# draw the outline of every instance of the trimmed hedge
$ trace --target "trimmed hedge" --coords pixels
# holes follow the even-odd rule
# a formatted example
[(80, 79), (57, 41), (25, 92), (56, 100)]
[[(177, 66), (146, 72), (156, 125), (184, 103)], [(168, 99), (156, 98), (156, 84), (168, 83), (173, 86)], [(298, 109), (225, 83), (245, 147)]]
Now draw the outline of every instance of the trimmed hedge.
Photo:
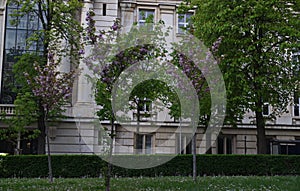
[[(197, 155), (197, 171), (198, 175), (300, 175), (300, 156), (292, 155)], [(55, 177), (97, 177), (101, 176), (103, 167), (108, 164), (96, 155), (54, 155), (52, 158), (53, 173)], [(30, 178), (37, 177), (48, 177), (47, 155), (21, 155), (19, 156), (10, 156), (0, 157), (0, 177), (26, 177)], [(154, 176), (189, 176), (192, 172), (192, 155), (179, 155), (168, 162), (159, 166), (146, 169), (128, 169), (115, 166), (113, 168), (113, 172), (114, 176), (125, 177)], [(118, 156), (122, 159), (127, 160), (134, 160), (138, 157), (146, 157), (147, 160), (159, 160), (159, 158), (164, 156), (154, 155), (150, 156), (140, 155), (135, 155), (131, 156)]]

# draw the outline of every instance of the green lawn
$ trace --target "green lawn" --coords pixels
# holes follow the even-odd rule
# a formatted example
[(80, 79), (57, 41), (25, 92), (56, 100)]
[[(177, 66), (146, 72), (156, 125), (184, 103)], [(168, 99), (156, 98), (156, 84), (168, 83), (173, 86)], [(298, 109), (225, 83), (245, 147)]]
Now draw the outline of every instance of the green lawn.
[[(158, 191), (163, 190), (167, 190), (171, 191), (176, 190), (184, 190), (193, 191), (204, 190), (221, 191), (223, 190), (230, 191), (238, 190), (245, 191), (296, 191), (300, 190), (300, 176), (289, 176), (259, 177), (255, 176), (251, 177), (198, 177), (196, 183), (193, 182), (191, 177), (167, 177), (145, 178), (116, 178), (112, 179), (112, 184), (111, 191), (150, 191), (154, 190)], [(28, 190), (32, 191), (43, 190), (68, 191), (91, 190), (91, 191), (104, 190), (103, 179), (97, 178), (67, 179), (60, 178), (55, 180), (53, 184), (48, 183), (48, 179), (0, 179), (0, 191), (21, 191)]]

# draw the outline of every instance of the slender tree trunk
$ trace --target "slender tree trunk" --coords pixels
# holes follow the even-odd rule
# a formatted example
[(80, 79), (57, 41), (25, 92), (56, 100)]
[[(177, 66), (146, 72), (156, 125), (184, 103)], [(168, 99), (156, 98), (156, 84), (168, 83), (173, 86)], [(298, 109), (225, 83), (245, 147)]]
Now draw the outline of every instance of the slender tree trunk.
[(212, 152), (211, 145), (212, 147), (211, 142), (211, 132), (209, 130), (211, 129), (207, 129), (210, 127), (207, 127), (206, 132), (206, 154), (212, 154)]
[(22, 132), (18, 131), (17, 145), (16, 149), (15, 153), (16, 151), (16, 155), (20, 155), (21, 147), (20, 145), (21, 141), (21, 133)]
[(197, 171), (196, 156), (196, 132), (194, 136), (193, 134), (192, 141), (192, 147), (193, 163), (193, 181), (196, 181)]
[[(257, 134), (257, 154), (266, 154), (267, 152), (267, 147), (265, 133), (265, 125), (264, 118), (262, 112), (263, 111), (257, 111), (255, 112), (256, 116), (256, 120)], [(256, 105), (257, 108), (262, 108), (263, 106), (262, 102), (260, 100)]]
[(140, 113), (139, 106), (139, 102), (135, 102), (137, 103), (137, 121), (136, 134), (135, 145), (136, 149), (135, 150), (135, 154), (137, 154), (140, 152), (137, 150), (137, 146), (140, 140), (139, 141), (140, 137), (139, 135), (140, 125)]
[(111, 136), (111, 141), (109, 151), (109, 161), (107, 165), (108, 165), (107, 168), (107, 173), (105, 179), (106, 191), (110, 191), (110, 182), (112, 175), (112, 156), (113, 148), (114, 132), (114, 119), (112, 119), (111, 122), (111, 133), (110, 138)]
[(50, 145), (49, 130), (49, 126), (45, 124), (47, 124), (47, 113), (48, 112), (44, 113), (44, 124), (46, 131), (47, 147), (47, 154), (48, 164), (49, 182), (52, 183), (53, 183), (53, 178), (52, 167), (51, 154)]
[(40, 132), (40, 133), (38, 137), (38, 143), (37, 150), (37, 154), (45, 154), (45, 149), (46, 143), (45, 145), (46, 140), (46, 136), (45, 119), (44, 109), (41, 105), (39, 109), (40, 115), (38, 118), (38, 128)]
[(46, 127), (47, 131), (47, 137), (46, 135), (47, 139), (47, 154), (48, 162), (49, 178), (49, 182), (52, 183), (53, 183), (53, 179), (52, 166), (51, 155), (50, 146), (49, 131), (49, 127)]

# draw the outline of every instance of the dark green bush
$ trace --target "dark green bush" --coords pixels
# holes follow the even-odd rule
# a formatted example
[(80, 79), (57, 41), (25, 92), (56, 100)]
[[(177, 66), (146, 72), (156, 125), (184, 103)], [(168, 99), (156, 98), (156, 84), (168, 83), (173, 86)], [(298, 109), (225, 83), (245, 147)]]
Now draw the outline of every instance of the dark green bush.
[[(300, 156), (284, 155), (201, 155), (197, 155), (197, 171), (198, 175), (300, 175)], [(52, 158), (53, 173), (55, 177), (98, 177), (103, 175), (102, 169), (107, 163), (97, 156), (93, 155), (54, 155)], [(19, 156), (12, 156), (0, 157), (0, 177), (48, 177), (47, 155), (21, 155)], [(156, 167), (145, 169), (128, 169), (114, 166), (112, 172), (114, 176), (123, 177), (156, 176), (188, 176), (192, 174), (192, 155), (179, 155), (168, 162)], [(164, 156), (154, 155), (150, 156), (140, 155), (136, 155), (132, 156), (118, 156), (120, 160), (132, 160), (137, 161), (137, 157), (145, 157), (150, 162), (153, 160), (160, 160)]]

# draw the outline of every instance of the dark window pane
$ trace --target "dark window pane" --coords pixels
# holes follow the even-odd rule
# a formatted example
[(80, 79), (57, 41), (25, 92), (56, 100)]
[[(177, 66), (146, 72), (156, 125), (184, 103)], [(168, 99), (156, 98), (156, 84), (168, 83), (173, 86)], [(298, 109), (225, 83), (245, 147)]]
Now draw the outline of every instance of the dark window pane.
[[(191, 141), (187, 144), (186, 149), (186, 153), (184, 154), (192, 154), (192, 141), (190, 140)], [(188, 141), (188, 140), (187, 139), (187, 141)]]
[(142, 149), (143, 147), (143, 139), (142, 135), (137, 134), (136, 139), (136, 149)]
[(232, 138), (229, 138), (229, 136), (226, 140), (226, 154), (232, 154)]
[(269, 115), (269, 104), (264, 104), (263, 109), (263, 115)]
[(105, 4), (104, 2), (103, 7), (103, 16), (107, 16), (106, 15), (107, 4)]
[(294, 114), (295, 116), (299, 116), (299, 105), (295, 105), (294, 108)]
[(152, 142), (152, 135), (145, 135), (146, 137), (146, 141), (145, 145), (146, 149), (145, 147), (146, 151), (145, 153), (147, 154), (151, 154)]
[(222, 137), (218, 137), (217, 143), (218, 141), (218, 146), (217, 151), (218, 149), (218, 154), (224, 154), (224, 138)]

